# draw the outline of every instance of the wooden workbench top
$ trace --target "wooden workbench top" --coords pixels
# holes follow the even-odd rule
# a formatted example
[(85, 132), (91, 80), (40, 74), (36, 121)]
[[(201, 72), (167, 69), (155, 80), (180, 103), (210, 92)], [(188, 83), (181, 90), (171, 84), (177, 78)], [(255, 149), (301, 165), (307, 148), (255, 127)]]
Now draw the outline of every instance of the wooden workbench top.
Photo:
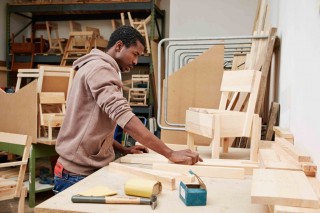
[(162, 192), (158, 197), (158, 205), (155, 210), (151, 210), (151, 207), (146, 205), (142, 205), (94, 204), (87, 204), (71, 203), (71, 196), (79, 193), (96, 186), (106, 186), (111, 189), (118, 191), (118, 195), (124, 195), (124, 185), (127, 179), (125, 176), (110, 172), (108, 167), (104, 167), (66, 190), (56, 195), (35, 207), (35, 213), (50, 212), (50, 213), (57, 212), (114, 212), (128, 213), (139, 212), (159, 212), (174, 213), (181, 212), (185, 213), (206, 212), (218, 212), (257, 213), (267, 213), (268, 209), (266, 205), (255, 204), (251, 204), (250, 192), (251, 188), (251, 177), (249, 176), (242, 180), (234, 179), (210, 178), (202, 178), (207, 187), (207, 205), (198, 207), (186, 207), (179, 197), (179, 191), (177, 190), (172, 191), (164, 190)]

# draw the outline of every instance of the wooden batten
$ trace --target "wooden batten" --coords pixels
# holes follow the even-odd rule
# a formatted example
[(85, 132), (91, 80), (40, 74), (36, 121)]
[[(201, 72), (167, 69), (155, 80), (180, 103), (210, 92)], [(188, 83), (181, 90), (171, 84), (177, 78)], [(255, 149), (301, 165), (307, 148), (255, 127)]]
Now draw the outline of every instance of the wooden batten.
[(298, 207), (319, 208), (319, 200), (317, 196), (313, 190), (307, 178), (303, 172), (299, 171), (272, 170), (272, 169), (258, 169), (254, 170), (252, 178), (251, 199), (252, 203), (266, 204), (275, 205), (294, 206)]
[(294, 147), (295, 146), (284, 139), (282, 138), (277, 138), (276, 143), (285, 151), (294, 159), (299, 162), (312, 162), (311, 157), (303, 153)]
[(191, 170), (199, 176), (205, 177), (224, 178), (228, 178), (243, 179), (245, 174), (245, 172), (243, 168), (236, 168), (220, 167), (200, 166), (193, 165), (193, 166), (189, 165), (169, 164), (154, 163), (153, 165), (153, 169), (161, 170), (166, 171), (173, 171), (182, 173), (186, 173), (190, 170)]
[(176, 180), (174, 177), (167, 175), (162, 174), (162, 176), (159, 172), (155, 172), (149, 169), (137, 168), (124, 165), (117, 163), (113, 162), (109, 164), (109, 166), (110, 170), (119, 173), (144, 178), (154, 180), (156, 180), (162, 183), (162, 185), (165, 189), (174, 190), (176, 189)]

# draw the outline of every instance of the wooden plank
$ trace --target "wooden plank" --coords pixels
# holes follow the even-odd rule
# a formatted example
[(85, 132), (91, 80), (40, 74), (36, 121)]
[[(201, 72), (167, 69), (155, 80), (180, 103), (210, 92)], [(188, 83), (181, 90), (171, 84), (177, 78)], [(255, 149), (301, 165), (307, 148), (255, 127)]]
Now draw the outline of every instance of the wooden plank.
[(144, 154), (134, 155), (128, 155), (124, 156), (119, 159), (121, 163), (126, 163), (139, 164), (150, 165), (154, 163), (169, 163), (169, 160), (163, 156), (159, 154), (151, 153), (142, 153)]
[(274, 126), (273, 129), (276, 132), (274, 133), (280, 137), (288, 139), (291, 138), (293, 139), (294, 137), (292, 133), (291, 133), (289, 129), (283, 128), (278, 126)]
[(277, 143), (273, 143), (272, 145), (272, 149), (280, 156), (282, 161), (286, 161), (298, 166), (302, 168), (302, 172), (303, 170), (305, 173), (305, 175), (313, 177), (316, 175), (317, 167), (317, 165), (316, 165), (311, 162), (299, 162), (295, 159), (288, 153), (278, 144)]
[[(274, 212), (277, 213), (318, 213), (320, 212), (320, 208), (315, 209), (313, 208), (307, 208), (295, 207), (287, 206), (275, 205), (274, 208)], [(320, 198), (320, 182), (315, 178), (308, 178), (309, 182), (311, 185), (318, 198), (319, 200)]]
[(251, 198), (252, 203), (267, 204), (278, 205), (295, 206), (300, 207), (319, 208), (319, 201), (317, 196), (313, 190), (304, 173), (300, 171), (293, 171), (261, 169), (256, 169), (253, 173), (252, 179)]
[(299, 162), (312, 162), (311, 157), (303, 153), (295, 148), (294, 145), (286, 141), (285, 139), (281, 138), (277, 138), (276, 143), (280, 145), (283, 150), (287, 152), (292, 158)]
[(139, 168), (127, 166), (122, 164), (121, 164), (113, 162), (109, 164), (109, 166), (110, 170), (116, 172), (123, 174), (136, 176), (153, 180), (156, 180), (162, 183), (162, 185), (165, 189), (174, 190), (176, 189), (176, 181), (175, 177), (173, 177), (167, 174), (160, 174), (160, 171), (155, 171), (148, 169)]
[(260, 149), (259, 151), (259, 155), (260, 163), (261, 167), (267, 169), (272, 169), (291, 170), (300, 171), (302, 170), (300, 166), (296, 164), (294, 164), (288, 161), (282, 161), (280, 157), (274, 150), (270, 149)]
[(199, 176), (205, 177), (224, 178), (228, 178), (243, 179), (245, 174), (244, 169), (242, 168), (238, 168), (218, 167), (203, 166), (189, 165), (169, 164), (154, 163), (153, 165), (153, 169), (168, 171), (173, 171), (177, 172), (186, 173), (190, 170), (191, 170)]
[[(220, 90), (220, 86), (223, 72), (224, 54), (224, 45), (217, 45), (212, 47), (192, 61), (169, 76), (168, 83), (168, 122), (184, 124), (185, 120), (186, 110), (190, 107), (213, 108), (218, 109), (221, 95)], [(166, 143), (183, 144), (187, 143), (187, 133), (183, 131), (161, 130), (161, 139)], [(206, 145), (210, 144), (210, 139), (198, 136), (195, 139), (195, 144), (202, 145)], [(161, 116), (161, 124), (167, 126), (164, 121), (164, 114), (163, 101), (162, 101)]]
[(267, 127), (267, 131), (265, 136), (264, 139), (269, 141), (272, 140), (273, 136), (273, 130), (274, 124), (275, 126), (277, 122), (279, 117), (280, 108), (280, 104), (275, 102), (274, 101), (271, 105)]
[(221, 167), (239, 168), (243, 168), (244, 170), (245, 175), (252, 175), (254, 169), (258, 169), (259, 167), (259, 165), (257, 163), (248, 161), (240, 160), (235, 160), (213, 159), (203, 159), (203, 162), (199, 162), (194, 165), (197, 166), (202, 166)]

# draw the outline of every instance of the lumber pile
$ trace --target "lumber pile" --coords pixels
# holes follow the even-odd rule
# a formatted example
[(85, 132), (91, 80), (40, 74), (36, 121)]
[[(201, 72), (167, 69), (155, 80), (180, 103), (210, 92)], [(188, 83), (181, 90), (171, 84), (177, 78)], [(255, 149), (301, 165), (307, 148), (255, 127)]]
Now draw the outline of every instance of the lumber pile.
[(280, 132), (281, 128), (275, 126), (275, 141), (270, 143), (268, 148), (264, 147), (259, 149), (259, 155), (260, 165), (262, 168), (269, 169), (291, 170), (298, 171), (304, 171), (305, 175), (311, 177), (315, 177), (317, 170), (317, 165), (313, 163), (311, 157), (302, 152), (295, 147), (292, 142), (293, 136), (288, 130)]

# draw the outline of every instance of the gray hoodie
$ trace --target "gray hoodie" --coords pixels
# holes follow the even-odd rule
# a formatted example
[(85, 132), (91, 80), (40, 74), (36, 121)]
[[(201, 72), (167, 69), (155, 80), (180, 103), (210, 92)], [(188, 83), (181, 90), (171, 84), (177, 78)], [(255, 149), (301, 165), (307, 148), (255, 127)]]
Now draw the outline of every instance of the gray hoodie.
[(107, 54), (97, 49), (93, 49), (90, 53), (80, 58), (72, 64), (77, 72), (73, 80), (71, 89), (68, 97), (66, 114), (57, 139), (56, 150), (60, 156), (58, 160), (66, 170), (77, 174), (88, 175), (100, 168), (107, 165), (114, 160), (113, 139), (116, 123), (123, 128), (134, 115), (126, 99), (124, 98), (121, 90), (122, 84), (119, 74), (120, 70), (115, 60)]

